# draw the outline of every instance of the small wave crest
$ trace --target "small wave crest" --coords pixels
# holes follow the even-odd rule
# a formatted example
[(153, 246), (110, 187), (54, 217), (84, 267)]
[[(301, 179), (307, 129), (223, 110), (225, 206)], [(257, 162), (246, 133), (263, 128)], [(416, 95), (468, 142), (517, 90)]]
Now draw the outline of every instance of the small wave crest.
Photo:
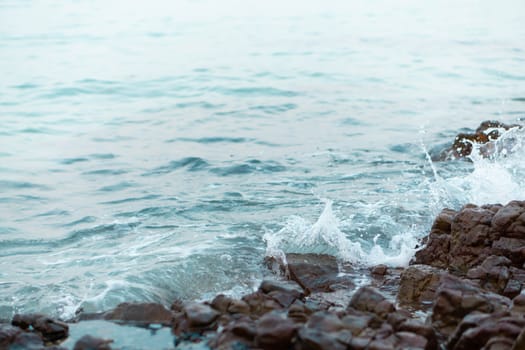
[(416, 241), (414, 232), (408, 232), (392, 236), (389, 246), (393, 254), (388, 254), (377, 242), (379, 235), (376, 236), (370, 249), (366, 249), (367, 243), (357, 238), (353, 240), (340, 229), (341, 223), (332, 210), (333, 202), (329, 200), (324, 200), (325, 206), (317, 221), (313, 223), (299, 216), (293, 216), (288, 219), (283, 228), (275, 232), (267, 231), (263, 238), (266, 242), (267, 246), (266, 254), (285, 261), (285, 253), (312, 253), (333, 255), (345, 262), (370, 266), (378, 264), (385, 264), (393, 266), (406, 266), (413, 254)]

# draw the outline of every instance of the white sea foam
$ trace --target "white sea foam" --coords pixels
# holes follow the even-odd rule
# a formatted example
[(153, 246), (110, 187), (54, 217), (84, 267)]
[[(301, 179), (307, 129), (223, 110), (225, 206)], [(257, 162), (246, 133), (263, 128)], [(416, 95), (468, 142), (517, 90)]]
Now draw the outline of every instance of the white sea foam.
[(351, 238), (340, 229), (340, 221), (333, 212), (333, 204), (331, 200), (324, 200), (325, 206), (319, 218), (313, 223), (299, 216), (293, 216), (289, 218), (281, 230), (273, 232), (266, 232), (264, 239), (267, 244), (267, 255), (277, 257), (285, 261), (285, 253), (307, 253), (330, 254), (346, 262), (372, 265), (384, 263), (393, 266), (402, 266), (407, 265), (413, 253), (416, 240), (412, 232), (393, 236), (389, 248), (393, 253), (388, 255), (375, 238), (372, 248), (367, 250), (363, 241), (355, 237)]
[(525, 135), (525, 130), (516, 128), (505, 132), (500, 138), (490, 144), (491, 155), (487, 157), (481, 156), (481, 151), (487, 148), (487, 145), (473, 144), (473, 152), (469, 157), (472, 162), (473, 168), (471, 172), (465, 175), (452, 174), (452, 176), (440, 175), (433, 164), (431, 164), (434, 174), (434, 182), (429, 184), (436, 201), (444, 206), (458, 207), (467, 203), (472, 203), (480, 205), (491, 203), (500, 203), (504, 204), (512, 200), (525, 199), (525, 163), (523, 158)]

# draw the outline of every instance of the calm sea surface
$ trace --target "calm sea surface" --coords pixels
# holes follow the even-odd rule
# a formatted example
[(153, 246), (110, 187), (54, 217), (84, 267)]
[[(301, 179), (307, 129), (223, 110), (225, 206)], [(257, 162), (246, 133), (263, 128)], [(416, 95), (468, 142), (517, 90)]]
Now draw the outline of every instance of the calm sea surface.
[(417, 240), (427, 233), (435, 214), (444, 206), (457, 208), (466, 203), (504, 202), (525, 198), (523, 149), (518, 146), (514, 155), (470, 162), (429, 163), (426, 152), (450, 142), (456, 133), (474, 128), (486, 118), (515, 123), (525, 116), (525, 1), (386, 1), (234, 1), (0, 0), (0, 318), (10, 318), (14, 312), (44, 311), (67, 319), (81, 306), (88, 312), (108, 309), (123, 301), (154, 301), (169, 304), (174, 299), (205, 299), (219, 292), (239, 295), (255, 288), (267, 273), (261, 263), (265, 255), (282, 252), (328, 252), (353, 263), (407, 265)]

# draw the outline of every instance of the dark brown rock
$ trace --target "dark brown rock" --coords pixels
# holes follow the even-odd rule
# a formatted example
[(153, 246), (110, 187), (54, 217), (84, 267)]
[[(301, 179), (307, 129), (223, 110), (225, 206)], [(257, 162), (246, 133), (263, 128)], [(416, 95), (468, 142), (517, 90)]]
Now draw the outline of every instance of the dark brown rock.
[(373, 267), (371, 270), (372, 275), (376, 275), (383, 276), (387, 273), (388, 269), (387, 265), (381, 264)]
[(500, 152), (504, 149), (510, 148), (511, 144), (496, 148), (494, 142), (501, 137), (503, 131), (509, 130), (512, 128), (520, 128), (521, 126), (514, 124), (505, 124), (498, 121), (492, 121), (488, 120), (481, 123), (473, 133), (461, 133), (456, 136), (452, 145), (447, 149), (443, 151), (437, 156), (432, 158), (435, 160), (461, 159), (470, 156), (474, 148), (472, 144), (478, 144), (479, 154), (484, 157), (489, 157), (493, 155), (498, 151)]
[(510, 300), (497, 294), (482, 290), (482, 289), (470, 282), (450, 275), (445, 274), (441, 278), (432, 312), (431, 318), (433, 327), (442, 334), (448, 336), (453, 333), (458, 324), (462, 321), (464, 316), (475, 311), (485, 313), (489, 313), (505, 311), (510, 307)]
[(250, 308), (250, 314), (254, 317), (258, 317), (273, 310), (279, 310), (284, 307), (276, 300), (272, 297), (260, 291), (258, 291), (253, 293), (243, 296), (242, 300), (247, 303)]
[(271, 312), (262, 316), (257, 323), (255, 342), (256, 346), (265, 349), (289, 349), (292, 343), (292, 339), (297, 331), (297, 328), (293, 321), (287, 318), (284, 314), (276, 312)]
[(334, 290), (334, 285), (338, 286), (343, 285), (349, 288), (353, 287), (353, 283), (350, 277), (339, 276), (339, 268), (335, 256), (320, 254), (287, 254), (286, 258), (288, 275), (291, 280), (297, 282), (304, 290), (306, 295), (315, 292), (330, 292)]
[(443, 270), (427, 265), (412, 265), (403, 271), (401, 275), (399, 290), (397, 298), (400, 305), (406, 306), (412, 309), (427, 309), (431, 307), (436, 293)]
[(186, 305), (184, 309), (186, 319), (188, 323), (188, 327), (191, 329), (201, 329), (214, 328), (215, 321), (219, 316), (218, 312), (208, 305), (199, 303), (191, 303)]
[(154, 323), (157, 324), (170, 325), (173, 319), (173, 313), (165, 308), (163, 305), (154, 303), (121, 303), (113, 310), (108, 312), (104, 315), (104, 319), (139, 324), (150, 324)]
[(0, 349), (7, 349), (10, 344), (15, 340), (16, 336), (20, 334), (23, 331), (18, 327), (17, 327), (7, 324), (0, 324)]
[(297, 350), (346, 350), (353, 339), (349, 332), (343, 333), (328, 333), (315, 328), (305, 328), (300, 329), (297, 335), (297, 340), (295, 348)]
[(350, 302), (349, 307), (359, 311), (371, 312), (382, 318), (386, 318), (390, 312), (395, 311), (395, 308), (392, 302), (391, 302), (376, 289), (372, 287), (365, 286), (358, 289), (352, 298)]
[(69, 327), (66, 323), (53, 319), (41, 314), (32, 314), (22, 315), (18, 314), (13, 317), (12, 325), (19, 327), (26, 330), (30, 327), (41, 336), (44, 342), (53, 342), (67, 338), (69, 334)]
[(113, 342), (112, 340), (108, 340), (94, 337), (90, 335), (85, 335), (78, 340), (75, 344), (73, 350), (112, 350), (109, 344)]
[[(507, 312), (487, 314), (471, 314), (465, 317), (456, 329), (455, 333), (451, 337), (446, 347), (453, 350), (463, 350), (487, 348), (487, 345), (494, 347), (498, 344), (507, 346), (507, 350), (511, 348), (513, 343), (518, 337), (520, 333), (525, 327), (525, 319), (522, 317), (513, 317)], [(501, 340), (504, 338), (508, 339), (505, 341)]]

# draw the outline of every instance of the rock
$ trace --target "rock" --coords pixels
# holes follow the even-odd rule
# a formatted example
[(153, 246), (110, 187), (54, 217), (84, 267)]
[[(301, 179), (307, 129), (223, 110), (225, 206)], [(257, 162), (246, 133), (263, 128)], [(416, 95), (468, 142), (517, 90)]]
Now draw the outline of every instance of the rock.
[(525, 328), (522, 329), (522, 330), (515, 341), (513, 345), (512, 350), (521, 350), (525, 349)]
[(525, 263), (525, 228), (524, 224), (525, 216), (525, 201), (513, 201), (504, 206), (498, 204), (481, 206), (467, 205), (457, 212), (446, 209), (438, 216), (429, 235), (425, 240), (426, 246), (417, 252), (411, 264), (424, 264), (439, 268), (445, 268), (456, 274), (466, 275), (470, 278), (480, 280), (484, 277), (489, 277), (489, 281), (481, 281), (481, 285), (486, 285), (489, 289), (503, 293), (510, 280), (514, 280), (507, 290), (508, 295), (516, 295), (517, 283), (518, 279), (509, 274), (512, 268), (522, 270)]
[(395, 311), (393, 303), (388, 300), (378, 291), (372, 287), (365, 286), (358, 289), (352, 298), (348, 307), (360, 311), (371, 312), (382, 318), (386, 318), (389, 313)]
[(373, 316), (365, 314), (356, 314), (352, 315), (347, 315), (342, 318), (343, 327), (351, 332), (354, 336), (358, 336), (366, 329), (372, 326), (374, 320)]
[(287, 269), (289, 278), (293, 281), (297, 282), (304, 290), (306, 295), (315, 292), (329, 292), (334, 291), (334, 285), (343, 285), (349, 288), (353, 288), (353, 283), (350, 277), (339, 276), (339, 269), (337, 261), (334, 256), (322, 254), (286, 254)]
[(266, 294), (270, 294), (273, 292), (279, 292), (292, 295), (296, 299), (301, 299), (305, 297), (304, 292), (302, 288), (299, 284), (294, 281), (281, 281), (265, 280), (260, 284), (259, 290)]
[(456, 329), (455, 333), (450, 338), (446, 348), (453, 350), (486, 349), (489, 345), (495, 349), (497, 344), (510, 350), (514, 341), (517, 339), (520, 333), (525, 327), (525, 319), (522, 317), (511, 316), (509, 312), (501, 312), (490, 314), (474, 313), (466, 316)]
[(53, 342), (65, 339), (69, 334), (69, 326), (65, 323), (48, 317), (42, 314), (28, 314), (24, 315), (16, 314), (13, 319), (11, 324), (27, 331), (30, 327), (41, 336), (44, 342)]
[(404, 270), (401, 275), (399, 290), (397, 298), (400, 305), (407, 306), (413, 309), (426, 309), (430, 308), (433, 302), (434, 298), (443, 270), (427, 265), (413, 265)]
[(297, 300), (294, 304), (289, 307), (288, 312), (288, 317), (292, 320), (297, 323), (306, 323), (308, 320), (313, 311), (307, 307), (304, 303), (299, 301), (298, 303)]
[(154, 303), (121, 303), (113, 310), (106, 313), (105, 312), (104, 319), (109, 320), (122, 321), (120, 322), (139, 324), (154, 324), (171, 325), (173, 318), (173, 313), (165, 308), (163, 305)]
[(262, 316), (257, 323), (255, 342), (256, 346), (265, 349), (289, 349), (297, 329), (293, 321), (287, 318), (284, 314), (276, 312), (271, 312)]
[(507, 286), (510, 276), (509, 268), (511, 261), (507, 258), (503, 256), (490, 255), (478, 266), (467, 271), (467, 278), (476, 280), (481, 287), (487, 290), (500, 294), (502, 294)]
[(219, 316), (219, 313), (208, 305), (197, 303), (191, 303), (184, 308), (185, 314), (190, 329), (209, 328)]
[(427, 325), (420, 321), (410, 319), (403, 322), (397, 327), (395, 329), (399, 332), (409, 332), (423, 337), (427, 340), (427, 344), (424, 350), (438, 350), (439, 348), (438, 339), (436, 334), (433, 328), (429, 325)]
[(434, 160), (441, 160), (458, 159), (468, 157), (473, 152), (473, 144), (479, 144), (479, 153), (484, 157), (489, 157), (493, 155), (498, 151), (500, 152), (504, 149), (510, 148), (513, 144), (506, 145), (496, 148), (494, 143), (504, 132), (513, 128), (520, 128), (521, 126), (514, 124), (505, 124), (498, 121), (483, 121), (473, 133), (461, 133), (456, 136), (452, 145), (447, 149), (441, 152)]
[(281, 304), (271, 296), (259, 291), (243, 296), (242, 300), (249, 306), (252, 317), (258, 317), (267, 313), (274, 310), (279, 310), (283, 308)]
[(433, 327), (443, 335), (448, 336), (452, 334), (457, 326), (462, 321), (464, 316), (475, 311), (485, 313), (489, 313), (505, 311), (510, 307), (510, 300), (497, 294), (482, 290), (482, 289), (470, 282), (447, 274), (441, 276), (440, 285), (436, 294), (435, 302), (432, 311), (431, 319)]
[(15, 327), (11, 325), (7, 324), (0, 324), (0, 349), (7, 349), (8, 347), (22, 331), (19, 327)]
[(85, 335), (78, 340), (75, 344), (73, 350), (112, 350), (109, 344), (114, 341), (94, 337), (90, 335)]
[(249, 349), (255, 347), (254, 340), (256, 333), (256, 328), (255, 321), (245, 315), (234, 315), (219, 333), (213, 338), (209, 342), (210, 347), (214, 349)]
[(376, 275), (383, 276), (387, 273), (388, 269), (387, 265), (381, 264), (373, 267), (371, 270), (372, 275)]
[[(297, 335), (296, 350), (346, 350), (352, 339), (351, 334), (347, 333), (339, 334), (333, 334), (324, 332), (318, 329), (305, 327), (305, 328), (300, 329)], [(341, 335), (347, 337), (342, 339)]]
[(322, 331), (331, 333), (341, 331), (344, 327), (343, 323), (338, 316), (333, 313), (326, 311), (319, 311), (313, 314), (312, 314), (305, 327), (318, 329)]

